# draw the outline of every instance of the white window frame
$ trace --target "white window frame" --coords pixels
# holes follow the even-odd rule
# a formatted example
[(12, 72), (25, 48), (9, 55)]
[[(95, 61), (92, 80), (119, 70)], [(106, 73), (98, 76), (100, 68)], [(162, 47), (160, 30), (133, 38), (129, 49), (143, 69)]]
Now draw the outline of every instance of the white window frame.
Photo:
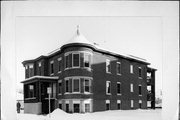
[(134, 88), (132, 87), (134, 87), (132, 83), (130, 85), (130, 92), (134, 92)]
[[(139, 90), (139, 86), (141, 86), (141, 94), (138, 95), (141, 96), (142, 96), (142, 85), (140, 85), (138, 86), (138, 90)], [(137, 92), (139, 93), (139, 91)]]
[[(80, 68), (80, 53), (78, 52), (72, 52), (72, 68)], [(79, 66), (74, 66), (74, 54), (79, 54)]]
[(61, 73), (62, 69), (62, 65), (61, 68), (60, 70), (59, 68), (60, 65), (59, 62), (62, 62), (62, 57), (59, 57), (58, 60), (58, 73)]
[(117, 90), (117, 95), (122, 95), (121, 90), (121, 82), (117, 82), (117, 87), (119, 83), (120, 85), (120, 92), (119, 94)]
[[(84, 93), (91, 93), (91, 87), (90, 89), (91, 85), (91, 79), (87, 78), (84, 78)], [(89, 82), (89, 92), (85, 91), (85, 80), (88, 80)]]
[(58, 83), (58, 95), (62, 95), (62, 87), (61, 89), (61, 93), (59, 93), (59, 83), (61, 83), (61, 88), (62, 86), (62, 80), (59, 80)]
[[(54, 75), (54, 60), (53, 60), (51, 61), (50, 62), (50, 75)], [(53, 73), (51, 73), (52, 71), (52, 67), (51, 66), (53, 63)]]
[[(107, 103), (108, 105), (109, 103), (109, 110), (111, 110), (110, 100), (106, 100), (106, 101), (105, 108)], [(106, 108), (106, 110), (107, 110), (107, 109)]]
[[(80, 78), (75, 78), (77, 77), (73, 78), (72, 79), (72, 93), (80, 93), (81, 89), (80, 82)], [(74, 80), (78, 80), (79, 82), (79, 91), (77, 92), (74, 91)]]
[(131, 100), (131, 108), (134, 108), (134, 100)]
[[(117, 107), (119, 103), (120, 105), (121, 106), (121, 100), (117, 100)], [(120, 106), (120, 110), (121, 108)]]
[[(70, 81), (69, 83), (70, 80), (69, 79), (65, 79), (65, 94), (66, 94), (70, 93), (69, 89), (70, 91)], [(67, 87), (66, 82), (67, 80), (68, 82), (68, 93), (66, 90), (66, 85)]]
[[(106, 73), (112, 73), (111, 72), (111, 61), (108, 59), (106, 59)], [(110, 66), (110, 72), (108, 70), (108, 64), (107, 66), (108, 62)]]
[[(121, 62), (117, 62), (116, 65), (116, 71), (117, 75), (121, 75), (122, 74), (121, 71)], [(118, 73), (118, 63), (120, 66), (120, 73)]]
[[(106, 95), (111, 95), (111, 81), (106, 81)], [(108, 90), (107, 83), (110, 83), (110, 93), (108, 93)]]
[[(142, 67), (138, 67), (138, 75), (139, 79), (142, 79)], [(141, 76), (139, 76), (139, 69), (141, 69)]]
[(130, 73), (133, 74), (134, 72), (134, 67), (131, 63), (130, 68)]
[[(91, 68), (91, 54), (90, 54), (86, 52), (84, 52), (84, 62), (83, 60), (84, 64), (84, 68)], [(89, 66), (90, 67), (85, 67), (85, 55), (90, 55)]]

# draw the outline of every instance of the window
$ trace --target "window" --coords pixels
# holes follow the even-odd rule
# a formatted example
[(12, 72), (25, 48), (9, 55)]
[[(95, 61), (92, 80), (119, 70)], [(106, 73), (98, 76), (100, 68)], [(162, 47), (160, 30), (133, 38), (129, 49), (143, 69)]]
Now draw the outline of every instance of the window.
[(59, 103), (59, 109), (62, 109), (62, 103)]
[(142, 91), (141, 93), (142, 90), (141, 87), (143, 86), (139, 85), (139, 95), (142, 95)]
[(35, 74), (32, 72), (34, 72), (33, 68), (33, 64), (30, 64), (29, 67), (29, 77), (31, 77)]
[(119, 82), (117, 82), (117, 94), (120, 95), (121, 93), (121, 83)]
[(111, 73), (111, 67), (110, 60), (108, 59), (106, 59), (106, 71), (107, 73)]
[(60, 80), (58, 84), (59, 84), (59, 94), (62, 94), (62, 80)]
[(80, 92), (80, 80), (78, 79), (73, 79), (73, 92)]
[(142, 78), (142, 69), (143, 68), (139, 67), (139, 77)]
[(121, 108), (121, 100), (117, 100), (117, 109), (120, 110)]
[(50, 66), (51, 74), (55, 73), (54, 72), (54, 61), (52, 61), (50, 62)]
[(84, 67), (90, 67), (90, 63), (91, 55), (87, 53), (84, 53)]
[(119, 62), (117, 62), (117, 74), (120, 75), (121, 75), (121, 63)]
[(34, 96), (34, 85), (29, 85), (29, 98), (33, 98)]
[(110, 81), (106, 81), (106, 94), (111, 94), (111, 82)]
[(69, 79), (65, 80), (65, 92), (70, 92), (69, 89), (69, 80), (67, 80)]
[(135, 101), (131, 100), (131, 108), (135, 107), (134, 106), (134, 102)]
[(85, 79), (84, 82), (84, 92), (90, 92), (91, 90), (90, 91), (91, 87), (91, 83), (90, 79)]
[(73, 67), (79, 67), (80, 65), (80, 57), (79, 53), (74, 53), (73, 56)]
[(41, 75), (41, 62), (38, 63), (38, 70), (39, 68), (38, 72), (39, 70), (39, 75)]
[(106, 100), (106, 110), (110, 110), (110, 101), (108, 100)]
[(62, 58), (59, 58), (58, 61), (58, 71), (61, 72), (62, 68)]
[(85, 112), (90, 112), (90, 104), (85, 104)]
[(133, 89), (133, 84), (130, 84), (130, 92), (134, 92)]
[(139, 107), (141, 110), (142, 106), (142, 100), (139, 100)]
[(66, 55), (65, 58), (65, 68), (68, 68), (69, 66), (69, 55)]
[(133, 73), (133, 65), (130, 65), (130, 73)]
[(66, 103), (66, 112), (69, 113), (69, 103)]

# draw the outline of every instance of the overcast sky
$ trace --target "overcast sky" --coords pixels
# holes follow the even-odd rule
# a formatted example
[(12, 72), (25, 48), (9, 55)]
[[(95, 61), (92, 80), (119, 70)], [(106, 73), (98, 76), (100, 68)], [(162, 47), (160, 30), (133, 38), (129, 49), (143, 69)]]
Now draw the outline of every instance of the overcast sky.
[(60, 47), (67, 41), (73, 37), (76, 31), (76, 26), (80, 24), (80, 30), (83, 35), (91, 42), (98, 43), (101, 47), (115, 51), (120, 54), (122, 53), (129, 54), (143, 58), (147, 60), (151, 65), (153, 67), (157, 69), (156, 76), (156, 89), (158, 90), (162, 88), (162, 40), (163, 42), (162, 33), (162, 22), (160, 17), (16, 17), (16, 49), (17, 77), (17, 82), (18, 88), (22, 88), (22, 84), (19, 82), (25, 79), (25, 73), (22, 61), (35, 58), (41, 55), (46, 54)]

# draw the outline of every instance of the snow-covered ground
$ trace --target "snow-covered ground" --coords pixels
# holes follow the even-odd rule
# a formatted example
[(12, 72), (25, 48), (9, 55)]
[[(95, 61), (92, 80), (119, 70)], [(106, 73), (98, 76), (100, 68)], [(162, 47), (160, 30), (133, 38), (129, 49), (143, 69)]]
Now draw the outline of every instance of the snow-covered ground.
[(65, 112), (59, 109), (57, 109), (51, 113), (50, 117), (49, 119), (49, 115), (45, 116), (41, 115), (27, 114), (18, 114), (17, 116), (17, 120), (161, 120), (161, 109), (151, 110), (116, 110), (112, 111), (98, 112), (92, 113), (80, 114), (76, 113), (72, 114), (65, 113)]

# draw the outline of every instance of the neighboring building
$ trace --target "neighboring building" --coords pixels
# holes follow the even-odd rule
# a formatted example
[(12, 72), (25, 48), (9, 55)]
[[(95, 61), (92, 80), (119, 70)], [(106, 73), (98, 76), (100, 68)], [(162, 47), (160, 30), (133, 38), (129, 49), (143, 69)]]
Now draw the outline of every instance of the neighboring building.
[[(58, 107), (66, 112), (75, 113), (94, 112), (99, 111), (112, 110), (123, 109), (121, 110), (137, 109), (141, 108), (143, 109), (147, 109), (147, 104), (149, 100), (151, 103), (151, 108), (155, 108), (155, 71), (157, 70), (148, 67), (149, 63), (142, 59), (135, 57), (122, 55), (109, 51), (105, 50), (94, 44), (90, 42), (77, 30), (76, 35), (69, 42), (50, 54), (45, 56), (41, 56), (35, 59), (23, 61), (22, 63), (25, 68), (25, 80), (21, 82), (24, 84), (24, 113), (44, 114), (48, 114), (48, 99), (47, 88), (50, 87), (52, 88), (51, 100), (51, 111)], [(147, 80), (147, 71), (150, 75)], [(147, 88), (151, 88), (148, 93)]]

